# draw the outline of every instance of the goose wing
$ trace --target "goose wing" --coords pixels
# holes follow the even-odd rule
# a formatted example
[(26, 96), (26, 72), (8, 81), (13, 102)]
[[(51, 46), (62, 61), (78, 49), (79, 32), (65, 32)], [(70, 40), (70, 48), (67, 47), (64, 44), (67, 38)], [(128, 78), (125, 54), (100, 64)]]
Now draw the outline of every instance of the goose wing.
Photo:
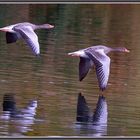
[(12, 43), (17, 41), (18, 38), (19, 40), (19, 38), (16, 33), (6, 32), (6, 42), (8, 43)]
[(86, 58), (80, 57), (79, 68), (79, 80), (82, 81), (85, 77), (87, 74), (91, 66), (90, 63), (90, 59)]
[(17, 33), (18, 32), (25, 41), (30, 48), (31, 48), (33, 52), (37, 55), (40, 53), (40, 49), (37, 35), (36, 34), (33, 29), (29, 26), (22, 26), (18, 25), (20, 26), (15, 26), (14, 29)]
[(109, 75), (110, 69), (110, 58), (104, 53), (103, 49), (97, 50), (88, 49), (88, 50), (85, 51), (85, 52), (88, 56), (93, 62), (95, 65), (96, 73), (100, 89), (103, 91), (106, 87), (108, 82)]

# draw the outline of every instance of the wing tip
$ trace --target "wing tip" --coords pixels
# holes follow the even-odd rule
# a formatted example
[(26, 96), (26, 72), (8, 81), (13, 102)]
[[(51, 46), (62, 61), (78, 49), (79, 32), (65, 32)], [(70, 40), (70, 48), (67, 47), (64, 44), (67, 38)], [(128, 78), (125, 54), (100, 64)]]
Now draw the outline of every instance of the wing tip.
[(36, 58), (37, 57), (40, 57), (40, 53), (35, 53)]
[(100, 90), (102, 91), (106, 90), (107, 86), (99, 86)]
[(40, 50), (35, 50), (31, 48), (34, 55), (39, 56), (40, 54)]
[(85, 77), (86, 76), (79, 75), (79, 80), (80, 82), (83, 81), (83, 80)]
[(80, 83), (83, 79), (84, 78), (79, 77), (79, 78)]

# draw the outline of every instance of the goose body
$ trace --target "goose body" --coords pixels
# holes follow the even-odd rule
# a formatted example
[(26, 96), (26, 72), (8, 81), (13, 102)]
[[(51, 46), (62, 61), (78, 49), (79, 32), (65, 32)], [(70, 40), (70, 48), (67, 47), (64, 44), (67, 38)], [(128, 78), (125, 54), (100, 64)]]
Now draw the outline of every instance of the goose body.
[(54, 26), (49, 24), (37, 25), (27, 22), (22, 22), (24, 23), (19, 23), (11, 25), (1, 28), (0, 27), (0, 31), (2, 31), (6, 32), (6, 42), (9, 43), (13, 43), (17, 41), (17, 39), (21, 39), (22, 38), (32, 50), (36, 55), (40, 54), (40, 49), (38, 39), (38, 37), (34, 31), (34, 30), (39, 29), (49, 29), (54, 27)]
[(80, 57), (79, 68), (79, 80), (82, 81), (85, 77), (89, 71), (89, 69), (96, 67), (95, 68), (97, 77), (99, 85), (99, 87), (102, 91), (106, 88), (108, 81), (110, 70), (110, 59), (107, 55), (109, 52), (114, 51), (124, 52), (128, 52), (130, 51), (125, 48), (112, 48), (101, 45), (96, 45), (98, 46), (92, 46), (85, 49), (79, 50), (71, 53), (67, 53), (69, 54), (67, 55)]

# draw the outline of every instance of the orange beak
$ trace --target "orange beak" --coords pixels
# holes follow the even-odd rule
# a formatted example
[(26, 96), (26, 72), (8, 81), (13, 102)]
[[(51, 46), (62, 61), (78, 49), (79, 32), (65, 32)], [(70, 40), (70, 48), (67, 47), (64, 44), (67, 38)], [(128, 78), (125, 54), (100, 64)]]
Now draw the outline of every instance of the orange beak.
[(130, 52), (130, 50), (126, 49), (125, 48), (125, 52)]
[(49, 28), (54, 28), (54, 25), (49, 25)]
[(0, 28), (0, 31), (9, 32), (9, 30), (7, 29)]
[(79, 55), (75, 53), (68, 53), (69, 56), (75, 57), (79, 57)]

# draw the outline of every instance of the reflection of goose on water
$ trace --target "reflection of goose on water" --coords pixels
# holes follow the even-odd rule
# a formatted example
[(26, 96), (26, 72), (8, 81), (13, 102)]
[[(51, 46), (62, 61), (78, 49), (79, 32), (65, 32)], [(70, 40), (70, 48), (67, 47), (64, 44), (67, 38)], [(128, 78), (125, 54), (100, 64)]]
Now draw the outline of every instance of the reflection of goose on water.
[(3, 103), (3, 111), (9, 111), (10, 115), (10, 116), (15, 118), (19, 117), (23, 118), (27, 116), (34, 116), (36, 111), (37, 105), (37, 101), (35, 100), (30, 101), (27, 106), (28, 107), (26, 107), (22, 109), (17, 109), (16, 104), (14, 97), (15, 96), (13, 96), (9, 94), (5, 94), (4, 96)]
[(77, 114), (76, 121), (77, 119), (76, 128), (79, 130), (89, 134), (90, 135), (99, 136), (103, 135), (107, 135), (107, 121), (108, 115), (107, 104), (106, 100), (104, 96), (99, 96), (95, 111), (93, 112), (95, 113), (90, 112), (90, 111), (84, 96), (83, 96), (80, 92), (78, 96), (77, 107)]
[(79, 93), (77, 105), (77, 121), (80, 122), (89, 122), (90, 116), (89, 112), (89, 108), (84, 97), (84, 95), (83, 97), (81, 93)]
[(68, 55), (73, 56), (80, 57), (79, 68), (79, 80), (82, 81), (85, 77), (91, 68), (95, 67), (97, 77), (100, 89), (103, 91), (106, 88), (108, 81), (110, 70), (110, 59), (106, 54), (113, 51), (125, 52), (129, 52), (130, 51), (125, 48), (112, 48), (101, 45), (99, 45), (95, 46), (89, 47), (85, 49), (81, 49), (81, 50), (70, 53), (68, 53)]
[(22, 22), (24, 23), (19, 23), (12, 25), (1, 28), (0, 27), (0, 31), (2, 31), (6, 32), (6, 39), (7, 43), (12, 43), (18, 41), (16, 40), (21, 38), (24, 39), (27, 44), (37, 56), (40, 52), (40, 49), (38, 39), (38, 37), (34, 31), (34, 30), (39, 29), (49, 29), (55, 27), (52, 25), (48, 24), (38, 25), (32, 24), (28, 22)]
[[(18, 134), (24, 133), (28, 131), (29, 131), (33, 130), (29, 127), (34, 124), (35, 116), (36, 115), (37, 101), (35, 100), (30, 101), (28, 105), (25, 108), (21, 109), (17, 109), (15, 100), (13, 95), (11, 94), (5, 94), (3, 100), (3, 114), (0, 118), (1, 119), (9, 122), (7, 122), (8, 124), (6, 125), (11, 125), (10, 121), (11, 122), (14, 124), (15, 128), (12, 130), (10, 130), (15, 132), (9, 132), (7, 133), (12, 133), (14, 136), (14, 133), (20, 133)], [(10, 131), (9, 129), (8, 131)]]

